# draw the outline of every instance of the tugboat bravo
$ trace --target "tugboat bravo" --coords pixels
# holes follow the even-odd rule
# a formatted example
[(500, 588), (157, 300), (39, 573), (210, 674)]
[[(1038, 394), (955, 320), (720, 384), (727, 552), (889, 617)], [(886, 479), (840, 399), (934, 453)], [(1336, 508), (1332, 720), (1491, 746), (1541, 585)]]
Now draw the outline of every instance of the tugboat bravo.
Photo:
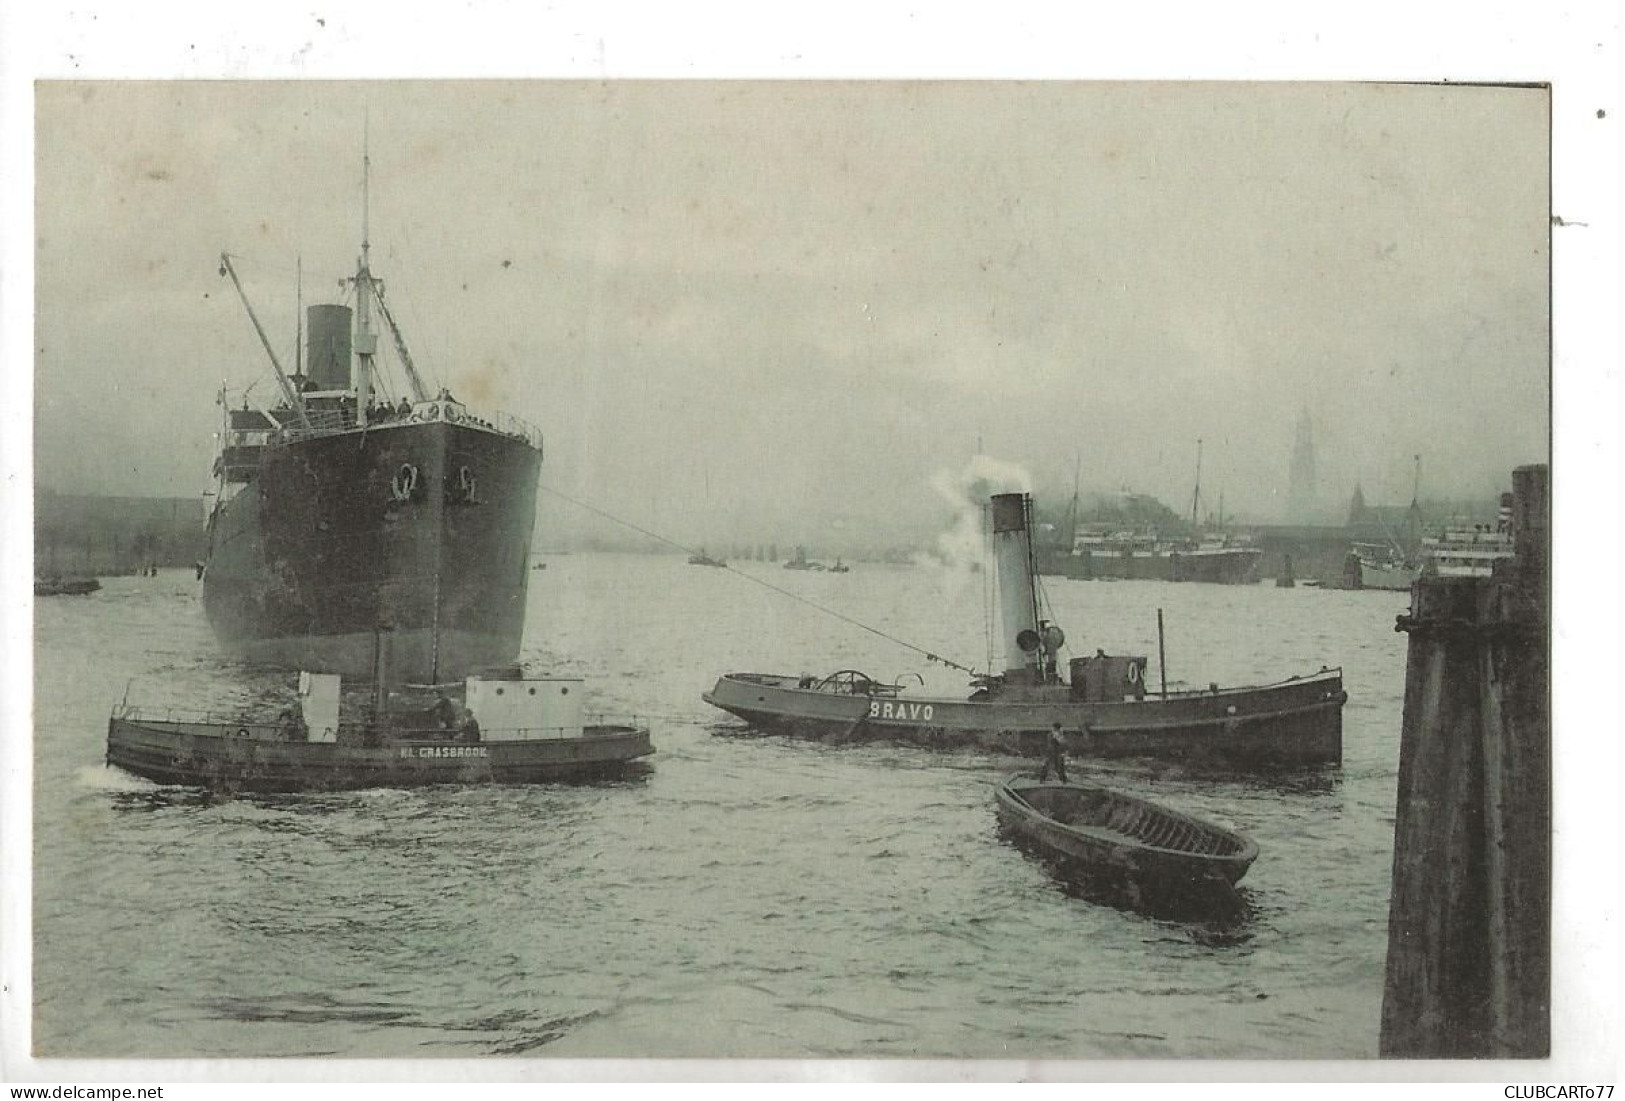
[(1051, 728), (1061, 726), (1071, 754), (1088, 757), (1218, 758), (1261, 765), (1316, 765), (1341, 763), (1341, 709), (1345, 699), (1340, 670), (1330, 669), (1264, 686), (1148, 693), (1145, 684), (1146, 658), (1099, 655), (1073, 659), (1063, 683), (1057, 655), (1066, 638), (1059, 627), (1039, 619), (1031, 543), (1031, 501), (1024, 493), (992, 496), (992, 529), (1000, 608), (1000, 626), (1006, 667), (1002, 675), (974, 677), (970, 698), (922, 698), (849, 668), (823, 678), (753, 673), (725, 674), (702, 698), (764, 730), (834, 740), (889, 740), (944, 747), (970, 747), (1038, 755)]
[[(355, 311), (341, 304), (309, 307), (308, 360), (285, 372), (228, 256), (221, 256), (221, 273), (230, 277), (272, 363), (282, 398), (273, 408), (226, 408), (216, 464), (205, 561), (200, 566), (205, 611), (217, 639), (229, 652), (248, 661), (364, 677), (370, 672), (374, 628), (385, 624), (393, 631), (397, 670), (404, 680), (437, 683), (516, 660), (521, 644), (542, 442), (536, 429), (504, 414), (473, 413), (446, 390), (426, 389), (370, 265), (365, 212), (361, 253), (352, 279)], [(378, 367), (374, 312), (386, 322), (405, 380), (399, 400), (389, 400)]]

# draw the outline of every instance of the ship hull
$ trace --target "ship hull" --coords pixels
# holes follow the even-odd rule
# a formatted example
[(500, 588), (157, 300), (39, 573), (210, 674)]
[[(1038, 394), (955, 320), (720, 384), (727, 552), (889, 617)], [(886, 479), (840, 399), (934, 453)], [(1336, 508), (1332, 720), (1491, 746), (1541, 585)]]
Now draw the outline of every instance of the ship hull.
[(1360, 573), (1360, 588), (1392, 591), (1409, 591), (1419, 574), (1418, 570), (1403, 567), (1375, 565), (1362, 563)]
[(1071, 755), (1087, 758), (1139, 757), (1172, 760), (1208, 760), (1270, 767), (1339, 764), (1341, 760), (1341, 711), (1346, 698), (1339, 671), (1328, 672), (1271, 685), (1202, 692), (1186, 692), (1126, 701), (1085, 702), (1068, 699), (1063, 688), (1054, 698), (1011, 701), (879, 697), (802, 688), (799, 678), (769, 674), (725, 674), (703, 698), (761, 730), (828, 741), (891, 741), (943, 749), (966, 748), (1041, 757), (1051, 725), (1061, 723)]
[(371, 676), (378, 632), (387, 630), (392, 678), (437, 683), (517, 659), (523, 634), (540, 451), (521, 439), (466, 423), (408, 422), (331, 434), (265, 448), (253, 479), (213, 515), (203, 581), (203, 604), (212, 629), (226, 651), (246, 661), (358, 677)]
[(652, 753), (648, 729), (627, 726), (592, 726), (576, 736), (476, 743), (442, 740), (419, 740), (371, 747), (338, 744), (281, 741), (275, 724), (249, 722), (242, 725), (137, 720), (115, 716), (109, 720), (106, 763), (157, 783), (205, 787), (217, 790), (283, 792), (457, 784), (504, 784), (561, 782), (618, 776)]

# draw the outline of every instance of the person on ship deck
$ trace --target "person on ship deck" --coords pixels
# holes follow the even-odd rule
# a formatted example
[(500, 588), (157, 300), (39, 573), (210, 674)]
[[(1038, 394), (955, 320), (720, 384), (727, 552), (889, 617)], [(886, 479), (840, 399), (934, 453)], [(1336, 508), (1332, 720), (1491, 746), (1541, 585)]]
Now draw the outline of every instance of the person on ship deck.
[(308, 728), (302, 715), (298, 710), (292, 707), (288, 707), (283, 710), (279, 716), (279, 733), (283, 741), (292, 742), (302, 742), (308, 740)]
[(1039, 778), (1041, 782), (1047, 781), (1051, 770), (1055, 771), (1059, 781), (1064, 784), (1069, 782), (1066, 770), (1066, 742), (1060, 722), (1055, 722), (1046, 738), (1045, 749), (1045, 760)]
[(442, 731), (452, 731), (456, 728), (458, 716), (457, 708), (445, 694), (440, 693), (429, 713)]

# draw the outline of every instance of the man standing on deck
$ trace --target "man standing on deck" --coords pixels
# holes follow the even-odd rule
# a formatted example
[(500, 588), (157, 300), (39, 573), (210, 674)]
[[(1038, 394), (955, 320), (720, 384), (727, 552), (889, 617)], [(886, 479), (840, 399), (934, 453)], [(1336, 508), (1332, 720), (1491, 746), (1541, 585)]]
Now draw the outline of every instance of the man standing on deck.
[(441, 731), (454, 731), (457, 726), (458, 713), (456, 707), (443, 691), (437, 695), (436, 700), (430, 711), (430, 715)]
[(1039, 777), (1040, 782), (1047, 781), (1052, 767), (1055, 771), (1058, 779), (1062, 783), (1068, 783), (1065, 758), (1066, 752), (1066, 742), (1060, 722), (1055, 722), (1046, 738), (1045, 749), (1045, 761)]

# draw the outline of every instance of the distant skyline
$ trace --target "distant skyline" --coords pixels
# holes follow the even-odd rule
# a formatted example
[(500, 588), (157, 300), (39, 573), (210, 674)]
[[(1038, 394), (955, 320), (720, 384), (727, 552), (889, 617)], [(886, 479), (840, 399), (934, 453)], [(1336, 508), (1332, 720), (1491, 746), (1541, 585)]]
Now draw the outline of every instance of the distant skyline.
[[(1247, 519), (1284, 519), (1299, 410), (1312, 418), (1319, 503), (1336, 515), (1358, 482), (1371, 502), (1410, 500), (1413, 454), (1422, 453), (1424, 497), (1493, 498), (1519, 463), (1545, 460), (1549, 446), (1548, 94), (1541, 89), (1359, 84), (555, 82), (43, 83), (37, 96), (36, 484), (65, 492), (195, 496), (207, 483), (219, 387), (272, 401), (269, 365), (229, 284), (214, 274), (220, 250), (230, 251), (280, 353), (293, 360), (295, 258), (302, 258), (306, 304), (330, 299), (360, 245), (361, 130), (370, 131), (372, 256), (421, 367), (474, 406), (503, 408), (536, 423), (548, 438), (543, 483), (685, 542), (864, 528), (882, 541), (941, 522), (933, 480), (963, 471), (976, 451), (1026, 470), (1040, 496), (1069, 498), (1077, 461), (1085, 491), (1134, 490), (1187, 506), (1201, 437), (1204, 497)], [(587, 524), (579, 510), (543, 504), (550, 525)]]

